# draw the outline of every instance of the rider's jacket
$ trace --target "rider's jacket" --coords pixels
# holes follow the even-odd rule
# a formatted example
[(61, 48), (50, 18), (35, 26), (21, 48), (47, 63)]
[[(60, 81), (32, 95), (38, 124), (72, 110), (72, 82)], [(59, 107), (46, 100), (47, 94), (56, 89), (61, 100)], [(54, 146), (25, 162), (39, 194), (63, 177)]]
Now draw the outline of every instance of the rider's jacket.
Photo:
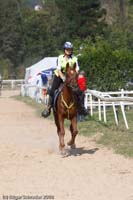
[(63, 54), (64, 55), (60, 55), (58, 58), (57, 67), (55, 71), (56, 76), (58, 76), (58, 70), (61, 70), (63, 74), (64, 73), (65, 73), (66, 65), (68, 62), (70, 66), (71, 66), (75, 65), (73, 64), (76, 63), (76, 71), (79, 71), (79, 67), (78, 63), (77, 58), (78, 57), (74, 56), (73, 55), (68, 58)]

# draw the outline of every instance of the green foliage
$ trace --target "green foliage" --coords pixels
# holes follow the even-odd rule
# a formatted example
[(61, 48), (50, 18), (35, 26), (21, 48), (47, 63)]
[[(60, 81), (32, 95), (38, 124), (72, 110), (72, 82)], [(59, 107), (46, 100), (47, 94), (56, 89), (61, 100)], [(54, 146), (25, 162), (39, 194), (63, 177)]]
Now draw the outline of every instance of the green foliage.
[(104, 20), (105, 19), (101, 17), (105, 14), (105, 10), (101, 9), (100, 6), (100, 1), (98, 0), (79, 0), (73, 1), (69, 0), (65, 0), (59, 1), (61, 0), (56, 0), (55, 2), (59, 8), (60, 18), (60, 24), (65, 32), (65, 34), (64, 36), (68, 38), (76, 38), (74, 37), (84, 38), (88, 36), (89, 35), (94, 38), (97, 36), (95, 35), (103, 34), (104, 27), (105, 25)]
[[(126, 81), (132, 77), (132, 61), (133, 39), (132, 28), (133, 17), (132, 13), (133, 9), (132, 1), (129, 1), (130, 8), (128, 13), (129, 19), (128, 23), (120, 29), (120, 23), (119, 26), (114, 25), (108, 28), (105, 23), (105, 17), (106, 13), (104, 9), (101, 9), (99, 0), (78, 0), (74, 1), (66, 0), (54, 0), (36, 1), (42, 3), (43, 7), (42, 11), (34, 11), (33, 6), (34, 0), (7, 0), (5, 1), (0, 1), (0, 59), (1, 64), (4, 61), (8, 66), (5, 74), (20, 73), (19, 78), (23, 74), (24, 68), (36, 62), (44, 57), (51, 56), (56, 56), (60, 53), (59, 50), (62, 50), (63, 43), (69, 39), (74, 45), (74, 50), (76, 55), (80, 54), (79, 59), (81, 68), (85, 69), (87, 75), (89, 88), (105, 90), (107, 89), (114, 90), (124, 86)], [(1, 68), (3, 74), (3, 63)]]
[(55, 36), (56, 30), (56, 21), (57, 17), (56, 12), (56, 7), (53, 7), (53, 4), (48, 4), (46, 9), (41, 11), (37, 12), (33, 10), (28, 8), (22, 10), (23, 20), (24, 39), (25, 43), (25, 60), (27, 60), (26, 64), (32, 64), (43, 57), (52, 56), (56, 55), (56, 34)]
[(23, 52), (23, 40), (21, 26), (21, 18), (17, 0), (11, 0), (13, 1), (7, 0), (5, 1), (0, 1), (0, 28), (1, 26), (0, 33), (0, 56), (6, 59), (9, 59), (12, 64), (17, 65), (21, 62), (21, 60)]
[(8, 79), (10, 77), (10, 73), (13, 66), (12, 65), (11, 61), (8, 59), (6, 59), (0, 58), (0, 74), (2, 75), (3, 79)]
[[(133, 62), (133, 55), (132, 51), (131, 51), (125, 47), (126, 48), (114, 48), (114, 44), (109, 42), (102, 39), (97, 39), (96, 43), (95, 44), (90, 42), (85, 41), (86, 44), (82, 51), (81, 55), (79, 58), (81, 64), (81, 68), (85, 70), (87, 76), (88, 82), (88, 87), (92, 89), (95, 89), (104, 91), (113, 90), (117, 90), (125, 87), (127, 81), (129, 81), (132, 76)], [(120, 43), (118, 46), (119, 47)]]

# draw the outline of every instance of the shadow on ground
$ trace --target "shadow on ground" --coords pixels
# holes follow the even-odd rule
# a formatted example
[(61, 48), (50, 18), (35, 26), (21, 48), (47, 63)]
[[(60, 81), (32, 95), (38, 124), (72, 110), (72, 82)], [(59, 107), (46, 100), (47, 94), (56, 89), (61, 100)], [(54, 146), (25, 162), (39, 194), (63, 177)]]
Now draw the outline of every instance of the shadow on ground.
[(85, 154), (94, 154), (97, 150), (98, 152), (99, 148), (88, 149), (88, 150), (83, 147), (79, 147), (81, 148), (70, 149), (69, 153), (71, 154), (69, 156), (73, 155), (74, 156), (79, 156)]

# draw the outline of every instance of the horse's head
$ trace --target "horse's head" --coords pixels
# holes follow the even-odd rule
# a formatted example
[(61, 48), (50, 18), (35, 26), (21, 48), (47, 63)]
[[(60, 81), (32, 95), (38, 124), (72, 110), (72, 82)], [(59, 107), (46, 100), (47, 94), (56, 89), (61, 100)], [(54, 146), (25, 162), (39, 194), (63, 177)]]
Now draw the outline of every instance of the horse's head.
[(76, 71), (76, 63), (73, 63), (75, 64), (71, 67), (70, 68), (69, 63), (67, 63), (66, 68), (66, 84), (67, 86), (72, 88), (73, 89), (77, 88), (78, 84), (77, 80), (78, 76), (78, 75)]

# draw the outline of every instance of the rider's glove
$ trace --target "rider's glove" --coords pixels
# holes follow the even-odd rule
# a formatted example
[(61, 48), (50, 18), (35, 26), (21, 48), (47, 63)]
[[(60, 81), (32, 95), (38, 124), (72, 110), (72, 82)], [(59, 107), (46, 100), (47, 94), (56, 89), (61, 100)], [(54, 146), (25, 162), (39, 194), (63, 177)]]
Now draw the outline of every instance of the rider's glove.
[(65, 82), (66, 78), (64, 75), (62, 78), (63, 82)]

